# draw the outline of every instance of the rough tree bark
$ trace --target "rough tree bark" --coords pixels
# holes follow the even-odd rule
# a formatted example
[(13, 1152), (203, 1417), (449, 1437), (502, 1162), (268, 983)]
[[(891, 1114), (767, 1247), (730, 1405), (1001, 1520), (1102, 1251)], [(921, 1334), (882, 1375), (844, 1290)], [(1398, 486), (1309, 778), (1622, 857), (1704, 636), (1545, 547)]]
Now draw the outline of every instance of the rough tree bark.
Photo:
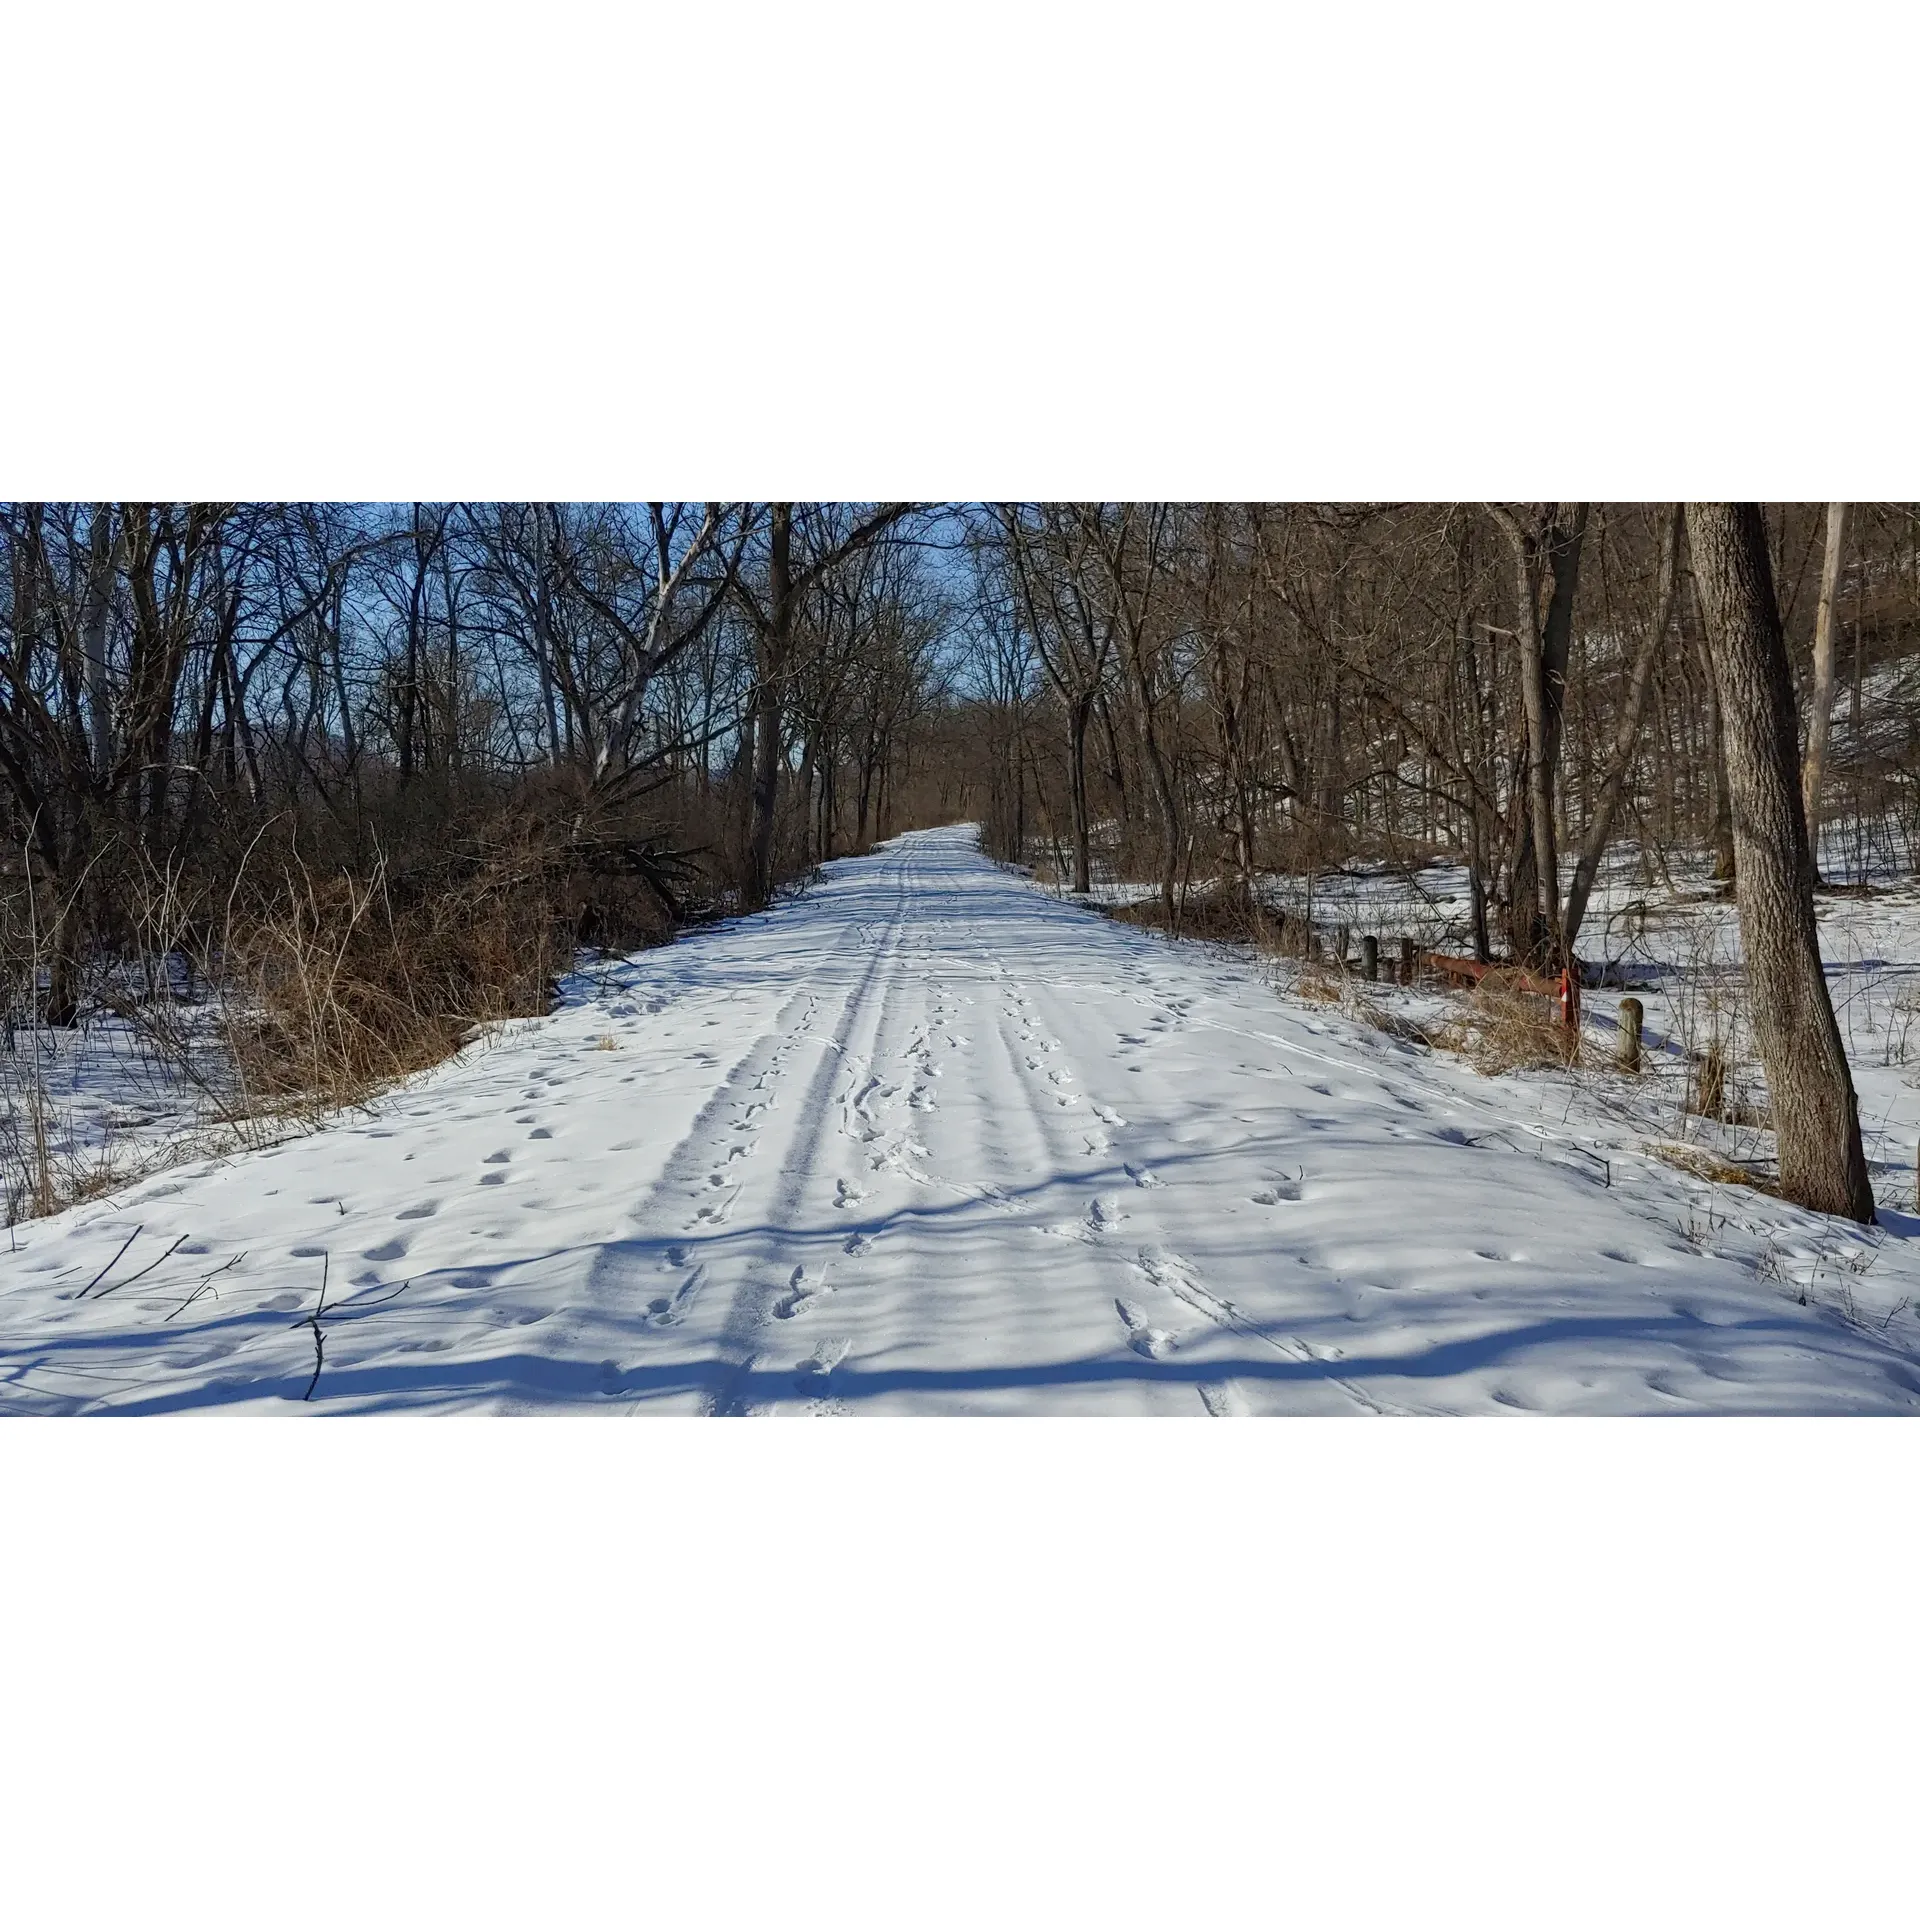
[(1803, 800), (1809, 849), (1816, 883), (1819, 877), (1819, 835), (1821, 791), (1827, 755), (1833, 698), (1836, 617), (1835, 612), (1844, 548), (1848, 508), (1845, 502), (1828, 504), (1825, 547), (1817, 608), (1814, 654), (1814, 680), (1807, 752), (1803, 778)]
[[(1578, 503), (1563, 522), (1559, 506), (1549, 509), (1543, 522), (1528, 526), (1509, 508), (1495, 504), (1488, 509), (1509, 540), (1514, 568), (1518, 623), (1516, 640), (1526, 736), (1523, 785), (1515, 793), (1510, 939), (1516, 963), (1557, 967), (1566, 957), (1560, 912), (1555, 799), (1573, 614), (1589, 507)], [(1540, 615), (1537, 586), (1544, 570), (1553, 582), (1545, 616)]]
[(1813, 871), (1803, 812), (1793, 687), (1760, 508), (1752, 504), (1690, 504), (1685, 515), (1720, 706), (1736, 855), (1738, 910), (1750, 984), (1755, 1035), (1768, 1085), (1784, 1198), (1810, 1208), (1871, 1223), (1875, 1209), (1859, 1131), (1857, 1100), (1823, 971), (1813, 904)]

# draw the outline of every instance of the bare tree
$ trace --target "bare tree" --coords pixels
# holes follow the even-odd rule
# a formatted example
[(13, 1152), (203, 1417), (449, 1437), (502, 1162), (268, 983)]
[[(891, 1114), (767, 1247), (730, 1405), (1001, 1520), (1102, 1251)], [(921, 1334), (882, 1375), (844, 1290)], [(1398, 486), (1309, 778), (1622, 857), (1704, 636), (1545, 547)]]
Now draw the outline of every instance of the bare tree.
[(1861, 1144), (1857, 1100), (1822, 966), (1813, 902), (1813, 867), (1802, 804), (1798, 739), (1792, 680), (1761, 509), (1753, 504), (1691, 504), (1686, 511), (1688, 535), (1707, 623), (1721, 714), (1737, 861), (1739, 918), (1752, 994), (1754, 1031), (1768, 1085), (1784, 1196), (1801, 1205), (1867, 1222), (1874, 1219), (1874, 1203)]
[(1820, 868), (1819, 841), (1822, 787), (1826, 765), (1833, 699), (1836, 605), (1844, 554), (1848, 509), (1846, 503), (1830, 503), (1827, 509), (1825, 542), (1814, 638), (1814, 670), (1808, 743), (1803, 778), (1803, 802), (1809, 848), (1817, 883)]

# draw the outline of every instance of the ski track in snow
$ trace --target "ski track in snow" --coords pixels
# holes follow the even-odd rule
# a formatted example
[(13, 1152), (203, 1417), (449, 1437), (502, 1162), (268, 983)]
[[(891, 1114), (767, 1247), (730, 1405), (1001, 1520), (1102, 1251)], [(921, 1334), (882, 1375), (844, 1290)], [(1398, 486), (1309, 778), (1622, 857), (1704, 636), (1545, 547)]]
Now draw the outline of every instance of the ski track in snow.
[[(1606, 1188), (1575, 1152), (1557, 1153), (1529, 1093), (1275, 995), (1244, 959), (1106, 922), (990, 865), (964, 827), (903, 836), (773, 910), (576, 977), (555, 1017), (521, 1025), (306, 1138), (173, 1171), (104, 1201), (20, 1228), (0, 1257), (0, 1411), (456, 1410), (823, 1414), (918, 1411), (1358, 1414), (1521, 1411), (1914, 1411), (1920, 1404), (1916, 1339), (1799, 1304), (1759, 1271), (1759, 1252), (1688, 1232), (1699, 1187), (1651, 1160), (1615, 1159)], [(1920, 1273), (1908, 1219), (1882, 1249)], [(1483, 1150), (1494, 1130), (1541, 1142), (1540, 1154)], [(1787, 1224), (1802, 1216), (1744, 1194), (1722, 1200)]]

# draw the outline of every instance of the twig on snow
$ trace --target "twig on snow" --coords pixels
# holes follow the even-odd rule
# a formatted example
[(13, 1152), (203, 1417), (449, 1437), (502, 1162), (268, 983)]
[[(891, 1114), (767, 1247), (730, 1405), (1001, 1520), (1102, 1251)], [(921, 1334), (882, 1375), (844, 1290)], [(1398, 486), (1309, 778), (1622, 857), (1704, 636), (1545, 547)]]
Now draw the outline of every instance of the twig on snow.
[(103, 1288), (96, 1298), (104, 1298), (152, 1272), (184, 1244), (189, 1236), (184, 1231), (165, 1252), (146, 1267), (116, 1283), (111, 1287)]
[(143, 1231), (143, 1227), (137, 1224), (132, 1233), (108, 1263), (77, 1295), (76, 1299), (84, 1299), (94, 1286), (108, 1274)]
[(321, 1373), (324, 1355), (324, 1334), (320, 1319), (326, 1310), (326, 1290), (330, 1265), (330, 1255), (323, 1253), (323, 1274), (318, 1303), (313, 1314), (294, 1324), (308, 1326), (312, 1329), (315, 1345), (315, 1369), (302, 1400), (310, 1402)]
[(244, 1258), (244, 1251), (201, 1277), (199, 1284), (191, 1295), (176, 1306), (174, 1310), (163, 1317), (162, 1325), (171, 1321), (197, 1300), (214, 1278), (240, 1263)]

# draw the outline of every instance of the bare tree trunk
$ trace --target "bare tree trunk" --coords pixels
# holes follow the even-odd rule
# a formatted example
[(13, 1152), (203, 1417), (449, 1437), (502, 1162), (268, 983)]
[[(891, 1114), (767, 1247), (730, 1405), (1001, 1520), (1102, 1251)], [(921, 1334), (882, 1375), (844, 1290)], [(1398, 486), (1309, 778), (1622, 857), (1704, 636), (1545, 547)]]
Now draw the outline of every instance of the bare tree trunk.
[(107, 655), (107, 627), (120, 543), (113, 530), (113, 510), (110, 503), (95, 504), (90, 527), (89, 564), (83, 616), (83, 636), (94, 773), (103, 786), (112, 774), (114, 747)]
[(1086, 775), (1086, 738), (1091, 718), (1091, 700), (1090, 696), (1075, 702), (1069, 710), (1069, 790), (1074, 867), (1072, 892), (1083, 895), (1090, 893), (1090, 840)]
[(1750, 504), (1689, 504), (1688, 535), (1706, 619), (1721, 714), (1737, 861), (1739, 918), (1752, 994), (1754, 1030), (1769, 1088), (1784, 1198), (1810, 1208), (1871, 1223), (1875, 1209), (1861, 1144), (1856, 1097), (1822, 966), (1813, 903), (1813, 872), (1802, 807), (1793, 688), (1760, 507)]
[(1570, 959), (1576, 944), (1595, 877), (1633, 758), (1655, 660), (1672, 619), (1677, 585), (1681, 513), (1677, 506), (1671, 514), (1663, 541), (1654, 620), (1644, 636), (1633, 669), (1614, 744), (1571, 885), (1565, 911), (1565, 944)]
[(1835, 611), (1844, 552), (1847, 517), (1847, 503), (1830, 503), (1827, 510), (1826, 539), (1817, 609), (1814, 652), (1814, 680), (1807, 752), (1803, 776), (1803, 802), (1810, 855), (1816, 883), (1819, 875), (1819, 834), (1821, 791), (1827, 757), (1834, 687)]
[(767, 623), (758, 633), (755, 682), (752, 703), (752, 749), (751, 810), (747, 866), (748, 908), (764, 907), (772, 896), (780, 742), (781, 678), (785, 672), (792, 625), (793, 582), (791, 560), (792, 504), (774, 503), (771, 510)]

